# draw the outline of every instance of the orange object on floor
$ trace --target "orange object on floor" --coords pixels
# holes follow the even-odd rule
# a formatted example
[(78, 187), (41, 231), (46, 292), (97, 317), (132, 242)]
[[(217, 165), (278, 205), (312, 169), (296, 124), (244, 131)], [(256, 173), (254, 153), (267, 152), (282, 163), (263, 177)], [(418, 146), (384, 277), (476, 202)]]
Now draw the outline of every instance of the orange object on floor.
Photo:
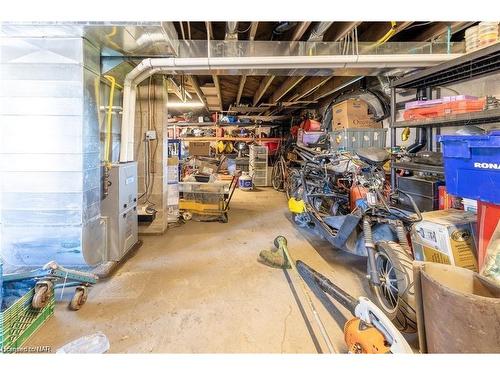
[(390, 353), (390, 348), (382, 333), (378, 329), (371, 325), (368, 325), (358, 318), (354, 318), (346, 321), (344, 328), (344, 338), (347, 346), (350, 353), (355, 354), (386, 354)]
[(480, 201), (478, 200), (477, 222), (478, 230), (478, 264), (480, 271), (483, 265), (487, 247), (492, 236), (497, 226), (500, 219), (500, 205), (497, 205)]

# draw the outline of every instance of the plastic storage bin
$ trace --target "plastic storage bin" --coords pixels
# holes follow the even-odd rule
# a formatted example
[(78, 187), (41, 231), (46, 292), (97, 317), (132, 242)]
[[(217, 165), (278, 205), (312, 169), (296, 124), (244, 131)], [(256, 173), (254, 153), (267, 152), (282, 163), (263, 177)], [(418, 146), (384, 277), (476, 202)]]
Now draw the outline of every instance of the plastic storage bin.
[(297, 143), (302, 144), (306, 146), (317, 143), (319, 140), (325, 133), (321, 131), (304, 131), (303, 129), (299, 129), (298, 134), (298, 138)]
[(447, 191), (451, 194), (470, 199), (479, 200), (490, 203), (496, 204), (500, 204), (500, 131), (496, 130), (487, 135), (443, 135), (437, 139), (442, 143)]
[(0, 353), (14, 351), (19, 348), (43, 325), (45, 321), (53, 315), (55, 302), (54, 293), (51, 294), (50, 300), (46, 306), (40, 309), (35, 309), (30, 305), (34, 294), (34, 287), (31, 290), (4, 311), (0, 311)]
[(253, 180), (253, 184), (256, 186), (267, 186), (268, 158), (268, 149), (266, 146), (252, 145), (250, 146), (249, 163), (249, 173)]
[(330, 149), (333, 151), (352, 151), (363, 148), (372, 147), (384, 148), (386, 144), (386, 137), (387, 129), (379, 128), (380, 129), (366, 128), (358, 128), (356, 129), (347, 129), (330, 132)]

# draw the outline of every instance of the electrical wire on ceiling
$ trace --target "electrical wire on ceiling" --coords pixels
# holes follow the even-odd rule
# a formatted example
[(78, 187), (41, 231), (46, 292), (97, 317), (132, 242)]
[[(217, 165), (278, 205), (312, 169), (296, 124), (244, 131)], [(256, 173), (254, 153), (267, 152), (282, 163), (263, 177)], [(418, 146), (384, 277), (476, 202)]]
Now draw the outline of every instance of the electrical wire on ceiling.
[(405, 28), (405, 31), (415, 27), (418, 27), (427, 25), (432, 23), (435, 21), (431, 21), (427, 22), (422, 22), (424, 23), (410, 25), (410, 26)]
[(245, 33), (249, 31), (252, 25), (251, 22), (247, 29), (243, 30), (244, 31), (238, 30), (237, 29), (237, 33)]

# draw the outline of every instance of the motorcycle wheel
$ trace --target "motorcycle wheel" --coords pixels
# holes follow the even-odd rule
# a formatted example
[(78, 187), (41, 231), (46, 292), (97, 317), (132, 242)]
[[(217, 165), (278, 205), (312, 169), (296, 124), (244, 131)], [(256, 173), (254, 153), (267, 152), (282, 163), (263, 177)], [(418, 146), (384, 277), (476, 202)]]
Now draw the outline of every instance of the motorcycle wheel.
[(376, 297), (374, 302), (383, 311), (396, 327), (400, 331), (406, 333), (415, 333), (417, 328), (415, 305), (415, 296), (412, 263), (412, 259), (398, 243), (390, 241), (381, 241), (376, 244), (375, 265), (377, 273), (381, 281), (380, 285), (371, 284), (372, 291)]

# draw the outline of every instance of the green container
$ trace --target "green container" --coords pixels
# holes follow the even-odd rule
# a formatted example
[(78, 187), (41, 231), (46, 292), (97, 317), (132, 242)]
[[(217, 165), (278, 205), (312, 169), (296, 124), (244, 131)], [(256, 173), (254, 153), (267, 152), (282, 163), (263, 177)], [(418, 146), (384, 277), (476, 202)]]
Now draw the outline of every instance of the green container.
[(22, 346), (43, 324), (54, 312), (55, 299), (53, 292), (48, 304), (43, 309), (35, 309), (31, 306), (31, 302), (34, 295), (34, 288), (33, 288), (3, 312), (0, 312), (0, 352), (6, 353), (14, 351)]

